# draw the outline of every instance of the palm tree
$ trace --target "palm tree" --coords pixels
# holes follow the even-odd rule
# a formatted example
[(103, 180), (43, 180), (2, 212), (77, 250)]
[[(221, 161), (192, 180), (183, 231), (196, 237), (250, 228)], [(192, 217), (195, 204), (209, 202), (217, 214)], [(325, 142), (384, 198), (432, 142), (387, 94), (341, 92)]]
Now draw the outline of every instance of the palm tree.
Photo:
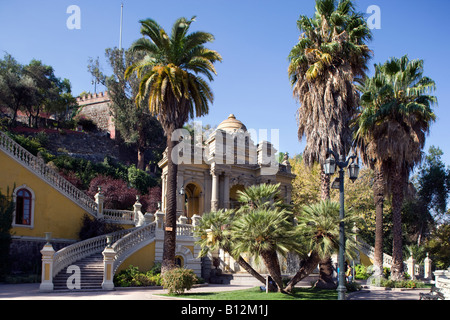
[(220, 211), (206, 213), (203, 215), (195, 229), (195, 236), (199, 239), (196, 243), (201, 247), (200, 256), (203, 257), (207, 255), (211, 251), (216, 251), (220, 249), (233, 256), (237, 263), (246, 271), (261, 282), (262, 284), (266, 284), (264, 277), (251, 267), (251, 265), (244, 260), (240, 254), (234, 255), (233, 252), (233, 243), (231, 240), (231, 231), (235, 215), (234, 211), (228, 211), (218, 210)]
[(183, 127), (189, 118), (202, 116), (208, 113), (209, 104), (213, 102), (213, 94), (207, 82), (202, 76), (211, 82), (216, 72), (213, 63), (223, 60), (218, 52), (205, 48), (204, 44), (214, 40), (213, 34), (198, 31), (188, 34), (189, 28), (195, 17), (189, 20), (180, 17), (173, 25), (170, 37), (166, 32), (157, 22), (151, 19), (141, 20), (141, 33), (143, 37), (134, 42), (131, 49), (145, 54), (144, 58), (131, 65), (124, 74), (129, 77), (134, 71), (140, 80), (139, 91), (136, 97), (136, 104), (139, 106), (143, 105), (144, 100), (148, 100), (148, 107), (151, 114), (155, 115), (165, 131), (167, 139), (168, 170), (167, 187), (167, 208), (165, 224), (164, 246), (162, 266), (162, 273), (175, 266), (176, 220), (177, 174), (178, 165), (172, 158), (172, 151), (178, 142), (172, 140), (172, 135), (175, 130)]
[[(355, 12), (353, 0), (316, 0), (316, 11), (314, 17), (300, 16), (297, 24), (301, 34), (299, 41), (292, 49), (289, 56), (290, 63), (288, 71), (293, 89), (294, 97), (299, 100), (301, 105), (297, 112), (298, 128), (298, 136), (301, 141), (306, 135), (306, 146), (303, 153), (304, 163), (310, 167), (315, 163), (324, 164), (329, 148), (344, 157), (350, 149), (352, 141), (352, 135), (349, 123), (354, 116), (359, 103), (359, 96), (354, 84), (355, 80), (362, 79), (365, 75), (369, 58), (371, 53), (366, 43), (372, 36), (369, 28), (362, 14)], [(321, 170), (321, 196), (322, 200), (330, 199), (330, 178)], [(330, 270), (329, 256), (320, 265), (327, 264)]]
[[(310, 274), (317, 266), (319, 262), (329, 258), (334, 252), (339, 251), (339, 225), (340, 221), (339, 212), (340, 204), (326, 200), (318, 203), (303, 207), (301, 214), (297, 217), (298, 221), (297, 232), (301, 236), (300, 240), (304, 249), (309, 255), (304, 256), (304, 262), (302, 266), (290, 281), (286, 287), (286, 291), (292, 291), (293, 287), (301, 280)], [(350, 258), (354, 258), (357, 251), (357, 245), (353, 227), (359, 218), (350, 211), (348, 211), (344, 220), (345, 225), (346, 247), (345, 254)], [(329, 272), (324, 272), (318, 283), (323, 281), (329, 283), (329, 281), (322, 276), (331, 276)]]
[(436, 117), (431, 107), (438, 101), (435, 96), (430, 95), (435, 89), (435, 82), (427, 77), (423, 76), (423, 60), (410, 60), (407, 55), (400, 58), (392, 58), (384, 64), (375, 65), (375, 75), (365, 81), (361, 89), (362, 93), (361, 100), (362, 107), (355, 121), (356, 125), (355, 142), (366, 161), (373, 161), (379, 173), (384, 175), (387, 182), (387, 189), (392, 196), (393, 232), (393, 266), (391, 270), (391, 278), (395, 280), (401, 278), (403, 271), (401, 213), (406, 183), (413, 168), (422, 161), (425, 139), (432, 123)]
[[(314, 163), (324, 163), (329, 148), (341, 155), (346, 155), (351, 146), (352, 137), (348, 122), (353, 118), (359, 103), (359, 96), (354, 84), (355, 79), (364, 77), (370, 55), (370, 51), (366, 43), (371, 37), (371, 33), (361, 13), (355, 12), (353, 0), (316, 0), (316, 12), (313, 18), (301, 16), (297, 23), (301, 35), (299, 41), (292, 49), (289, 56), (290, 63), (288, 72), (293, 88), (294, 97), (299, 100), (301, 105), (297, 112), (298, 122), (298, 136), (301, 141), (306, 135), (306, 146), (303, 154), (303, 158), (306, 165), (310, 166)], [(322, 172), (322, 200), (329, 199), (329, 178)]]
[(245, 190), (236, 192), (238, 196), (238, 200), (241, 204), (241, 207), (239, 208), (239, 212), (245, 212), (250, 210), (267, 208), (285, 208), (286, 206), (283, 200), (280, 196), (280, 184), (267, 184), (263, 184), (255, 185), (247, 187)]
[(290, 215), (286, 210), (272, 209), (262, 209), (258, 208), (240, 216), (233, 224), (232, 231), (232, 240), (234, 244), (233, 250), (236, 255), (245, 253), (255, 257), (256, 261), (261, 257), (270, 275), (276, 284), (279, 292), (283, 292), (284, 286), (282, 280), (281, 271), (278, 254), (285, 256), (288, 252), (298, 251), (298, 247), (297, 235), (290, 219)]

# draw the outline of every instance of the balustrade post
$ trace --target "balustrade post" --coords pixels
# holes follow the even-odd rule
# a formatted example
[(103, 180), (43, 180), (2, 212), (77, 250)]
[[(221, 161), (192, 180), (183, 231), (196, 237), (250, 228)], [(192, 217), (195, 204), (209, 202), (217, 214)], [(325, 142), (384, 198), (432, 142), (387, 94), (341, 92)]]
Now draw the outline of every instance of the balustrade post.
[(41, 278), (40, 291), (53, 291), (54, 287), (53, 282), (53, 259), (55, 252), (50, 242), (51, 235), (50, 231), (45, 233), (47, 242), (44, 246), (41, 251), (42, 257), (42, 271)]
[(195, 227), (199, 225), (201, 218), (201, 216), (196, 214), (192, 216), (192, 225)]
[(432, 276), (432, 261), (429, 257), (429, 256), (428, 252), (424, 261), (424, 279), (427, 280), (431, 280)]
[(104, 200), (105, 196), (104, 195), (101, 191), (101, 187), (99, 185), (97, 194), (93, 197), (95, 197), (95, 201), (97, 205), (97, 218), (103, 218)]
[(142, 226), (143, 225), (145, 220), (144, 217), (144, 216), (141, 211), (142, 205), (139, 201), (139, 197), (137, 194), (136, 199), (136, 201), (133, 207), (134, 209), (134, 222), (136, 227)]
[(180, 216), (179, 219), (178, 218), (180, 224), (186, 224), (188, 220), (189, 219), (185, 216)]
[(410, 275), (412, 280), (414, 280), (416, 279), (415, 272), (415, 265), (416, 261), (415, 260), (411, 255), (407, 261), (406, 260), (409, 275)]
[(150, 212), (146, 212), (144, 216), (145, 222), (146, 226), (147, 225), (153, 222), (155, 218), (154, 214), (153, 214)]
[(114, 284), (113, 280), (114, 274), (114, 262), (116, 254), (115, 250), (111, 247), (111, 239), (109, 235), (108, 238), (108, 244), (102, 253), (104, 258), (103, 257), (104, 267), (104, 272), (102, 285), (102, 289), (105, 290), (113, 290), (114, 288)]

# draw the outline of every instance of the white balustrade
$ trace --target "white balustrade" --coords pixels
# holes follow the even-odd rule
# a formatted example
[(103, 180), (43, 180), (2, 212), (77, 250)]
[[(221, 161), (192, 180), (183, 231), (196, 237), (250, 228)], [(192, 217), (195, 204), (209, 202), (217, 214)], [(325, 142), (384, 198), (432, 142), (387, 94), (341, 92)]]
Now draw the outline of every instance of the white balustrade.
[(155, 235), (156, 222), (152, 222), (152, 223), (133, 229), (134, 230), (117, 241), (113, 241), (112, 249), (114, 250), (116, 254), (114, 263), (113, 268), (114, 273), (120, 265), (131, 253), (135, 252), (138, 248), (142, 247), (142, 244), (147, 243), (153, 239)]
[(99, 236), (82, 241), (76, 243), (66, 247), (56, 252), (53, 258), (53, 276), (54, 276), (63, 269), (79, 260), (80, 260), (93, 254), (102, 252), (107, 244), (107, 236), (112, 236), (112, 242), (117, 241), (127, 234), (133, 231), (133, 229), (127, 229), (118, 231), (111, 234)]

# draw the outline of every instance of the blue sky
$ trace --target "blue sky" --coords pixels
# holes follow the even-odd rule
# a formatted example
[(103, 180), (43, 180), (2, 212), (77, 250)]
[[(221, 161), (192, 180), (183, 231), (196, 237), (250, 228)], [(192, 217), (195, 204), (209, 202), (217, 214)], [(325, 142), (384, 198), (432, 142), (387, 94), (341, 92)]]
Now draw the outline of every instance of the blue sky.
[[(128, 48), (139, 36), (139, 19), (153, 18), (169, 31), (176, 18), (183, 16), (189, 18), (196, 14), (197, 20), (190, 29), (211, 32), (217, 40), (208, 46), (220, 52), (224, 62), (217, 64), (218, 75), (212, 85), (215, 96), (209, 115), (199, 119), (205, 124), (217, 125), (232, 112), (250, 129), (268, 129), (270, 141), (270, 129), (279, 129), (280, 140), (279, 149), (292, 155), (303, 152), (304, 144), (297, 140), (296, 111), (300, 105), (293, 99), (287, 72), (289, 51), (297, 41), (299, 33), (295, 24), (300, 14), (312, 15), (314, 11), (314, 0), (281, 0), (277, 1), (255, 0), (122, 0), (18, 0), (12, 1), (0, 0), (0, 51), (9, 53), (24, 65), (34, 58), (54, 67), (56, 75), (71, 80), (74, 96), (83, 91), (95, 92), (91, 76), (87, 70), (88, 58), (100, 58), (108, 74), (104, 53), (106, 48), (118, 46), (119, 38), (120, 4), (124, 3), (123, 47)], [(432, 126), (425, 150), (431, 145), (439, 146), (444, 152), (443, 162), (450, 165), (450, 111), (448, 107), (450, 100), (450, 88), (448, 54), (450, 47), (447, 25), (450, 1), (434, 0), (423, 1), (417, 0), (358, 0), (358, 11), (365, 12), (370, 5), (377, 5), (381, 10), (381, 29), (373, 30), (374, 40), (369, 44), (374, 53), (370, 64), (381, 63), (393, 56), (399, 57), (407, 53), (411, 59), (425, 59), (425, 74), (436, 81), (439, 105), (435, 110), (438, 119)], [(81, 15), (81, 29), (67, 29), (66, 22), (70, 15), (66, 11), (70, 5), (78, 5)]]

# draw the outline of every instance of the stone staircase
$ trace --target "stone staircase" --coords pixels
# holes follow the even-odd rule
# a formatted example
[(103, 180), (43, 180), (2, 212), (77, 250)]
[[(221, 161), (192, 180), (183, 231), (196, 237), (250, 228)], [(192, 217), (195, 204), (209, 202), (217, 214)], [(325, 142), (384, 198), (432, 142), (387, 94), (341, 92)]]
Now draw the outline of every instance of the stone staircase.
[[(104, 269), (103, 256), (101, 252), (87, 257), (80, 260), (72, 264), (80, 268), (81, 283), (81, 290), (102, 290), (103, 275)], [(72, 290), (68, 286), (67, 281), (70, 277), (76, 274), (72, 271), (67, 272), (67, 270), (70, 266), (60, 271), (53, 279), (54, 290)], [(69, 281), (69, 284), (75, 284), (75, 281)]]

